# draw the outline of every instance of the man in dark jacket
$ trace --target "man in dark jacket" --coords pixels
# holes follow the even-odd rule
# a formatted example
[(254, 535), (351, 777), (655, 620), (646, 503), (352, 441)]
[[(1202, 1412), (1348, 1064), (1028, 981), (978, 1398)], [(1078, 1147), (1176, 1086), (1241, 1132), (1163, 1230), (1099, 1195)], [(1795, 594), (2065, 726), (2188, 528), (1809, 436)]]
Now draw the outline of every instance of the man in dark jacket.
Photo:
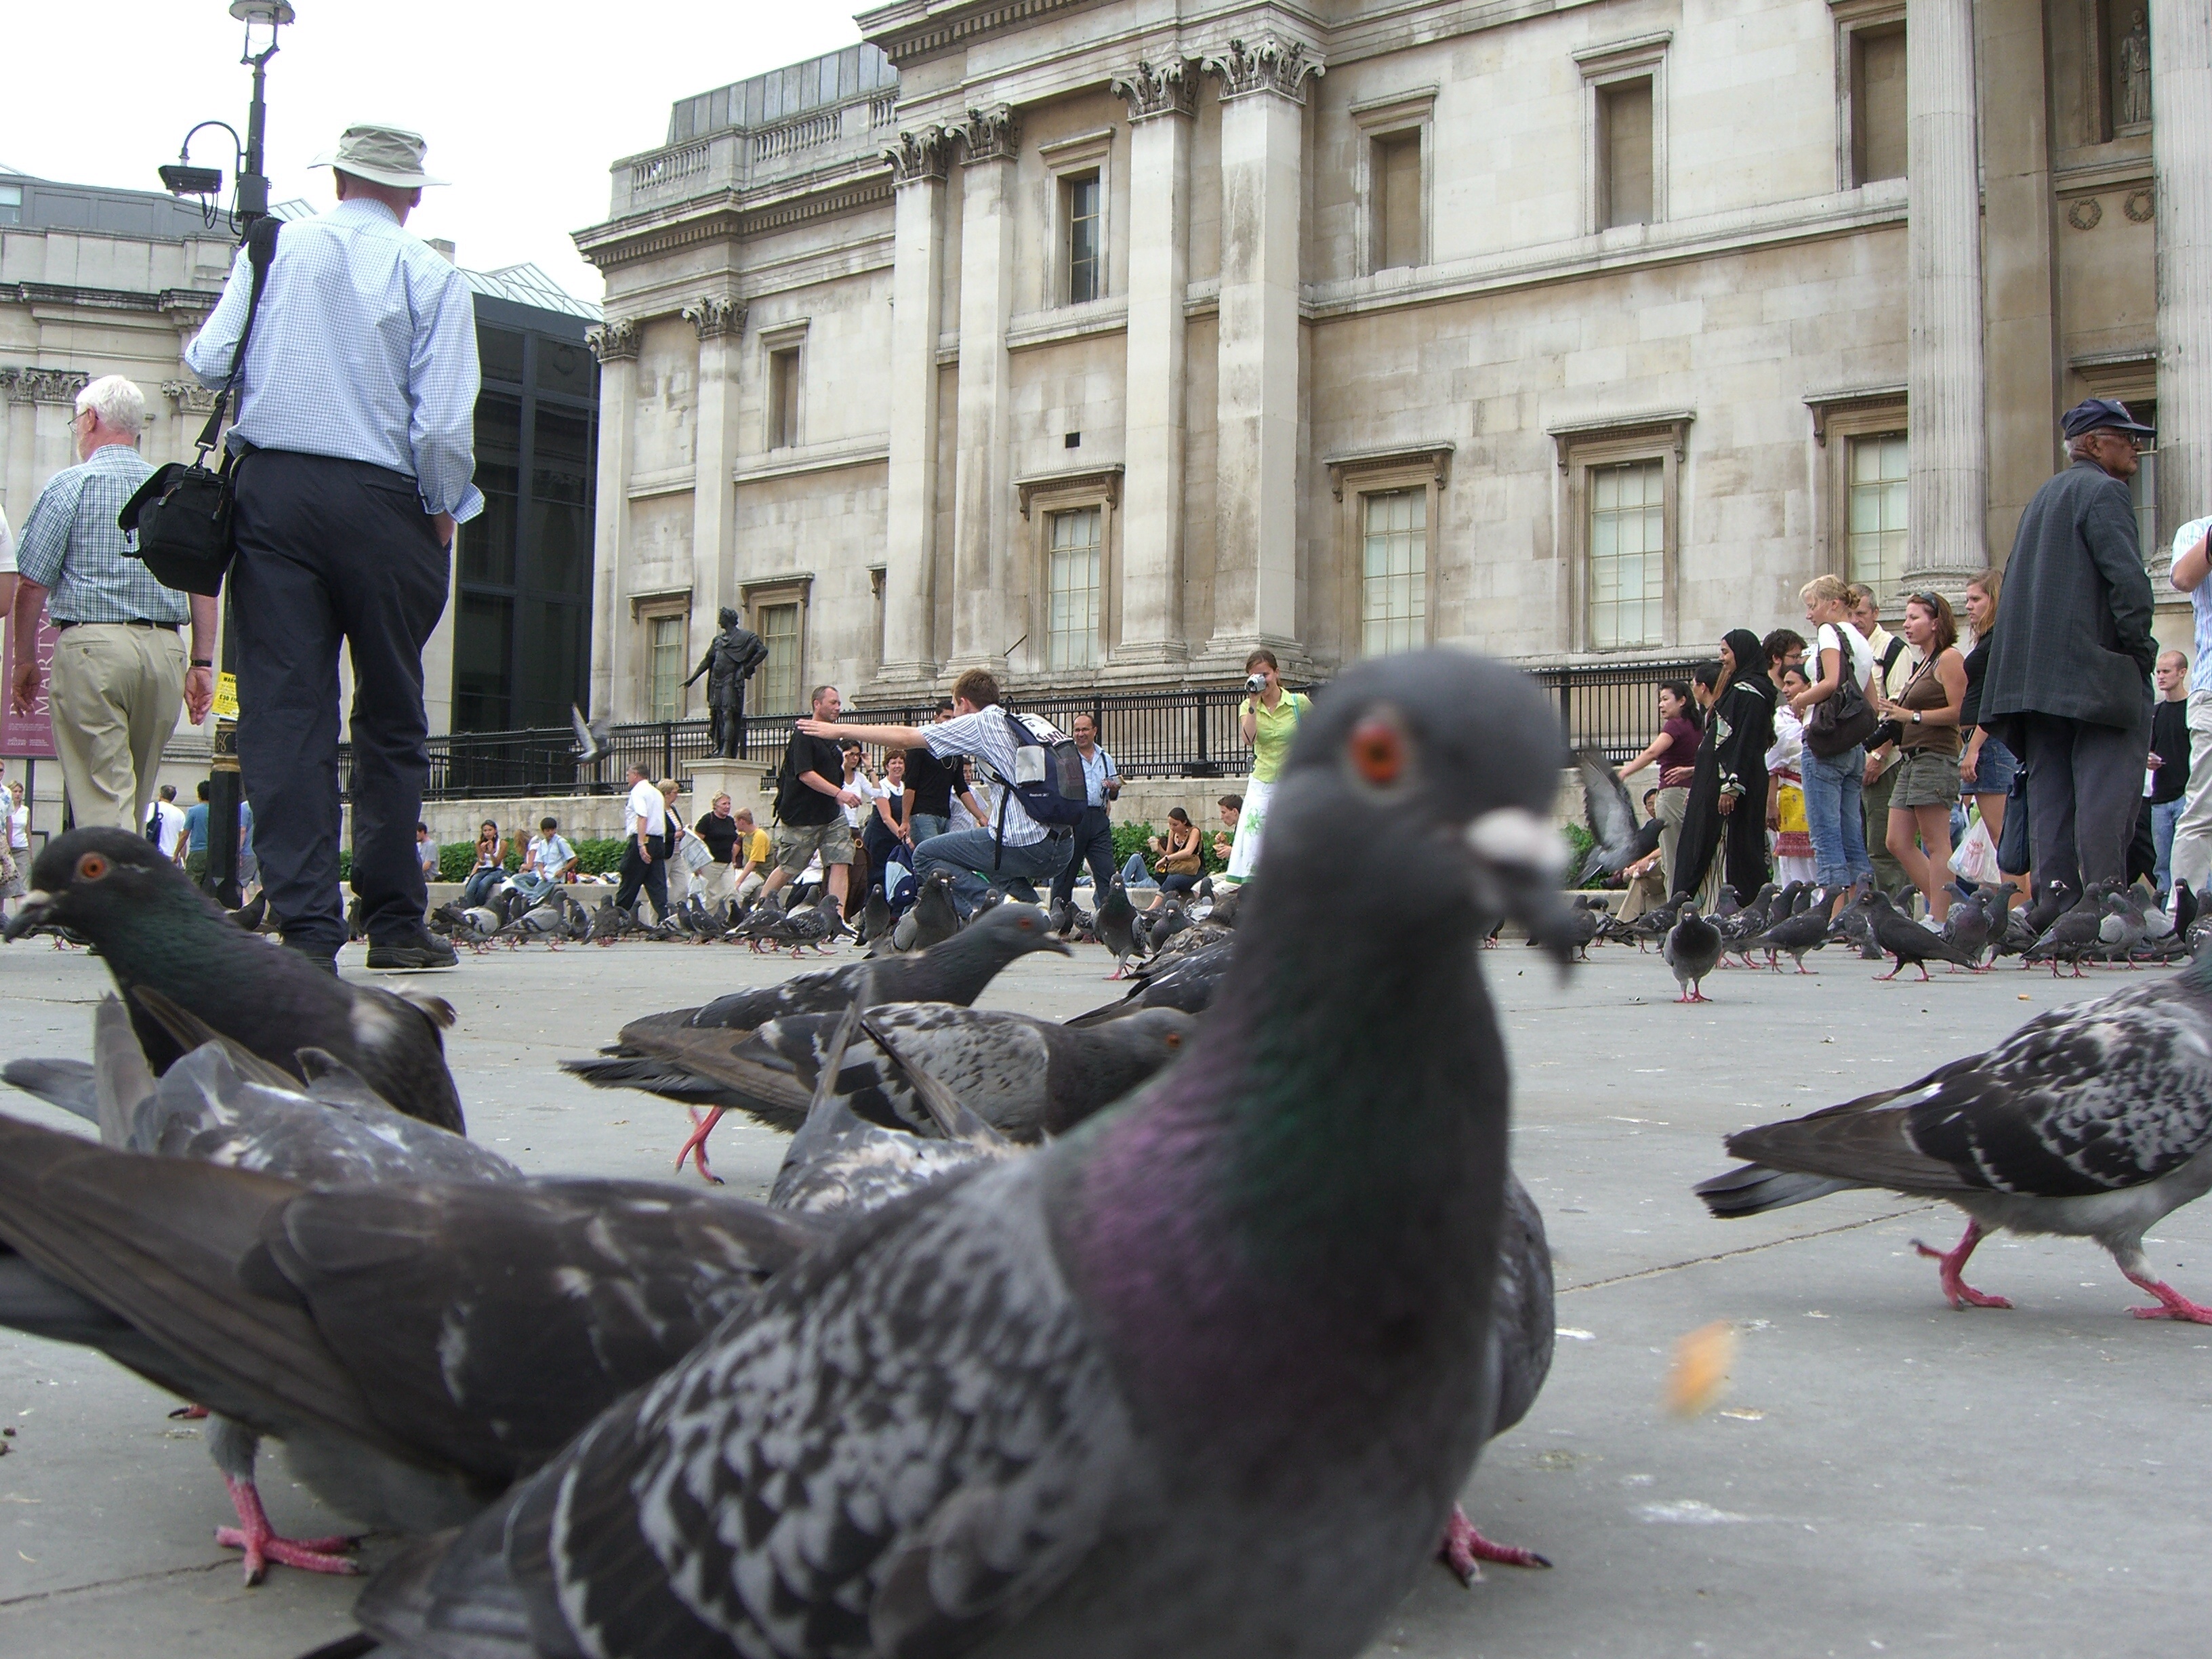
[(1996, 621), (1981, 705), (1982, 724), (1998, 727), (2029, 769), (2027, 799), (2037, 887), (2061, 880), (2078, 893), (2087, 883), (2122, 879), (2140, 797), (2151, 720), (2152, 593), (2141, 557), (2127, 480), (2136, 472), (2138, 444), (2151, 434), (2118, 401), (2092, 398), (2067, 412), (2062, 423), (2073, 465), (2040, 488), (2023, 514), (2005, 574), (2005, 602)]

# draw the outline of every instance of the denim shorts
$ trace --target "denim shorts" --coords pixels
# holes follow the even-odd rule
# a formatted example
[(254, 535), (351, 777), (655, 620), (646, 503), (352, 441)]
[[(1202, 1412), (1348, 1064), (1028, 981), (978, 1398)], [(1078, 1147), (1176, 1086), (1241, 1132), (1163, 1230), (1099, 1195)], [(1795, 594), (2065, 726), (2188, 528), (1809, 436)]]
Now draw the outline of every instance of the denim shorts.
[(1972, 782), (1961, 785), (1965, 792), (1975, 795), (2001, 795), (2008, 793), (2021, 765), (2018, 759), (2002, 742), (1984, 734), (1977, 763), (1977, 775)]

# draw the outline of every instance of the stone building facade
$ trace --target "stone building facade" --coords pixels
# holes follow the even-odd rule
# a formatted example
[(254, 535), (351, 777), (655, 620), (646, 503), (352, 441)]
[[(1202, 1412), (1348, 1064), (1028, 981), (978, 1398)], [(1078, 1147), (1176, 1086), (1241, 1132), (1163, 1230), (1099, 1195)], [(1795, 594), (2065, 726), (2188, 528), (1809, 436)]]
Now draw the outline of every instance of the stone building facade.
[(610, 216), (576, 238), (606, 276), (592, 702), (622, 720), (697, 713), (680, 685), (727, 605), (771, 642), (755, 706), (781, 709), (823, 679), (864, 702), (912, 699), (975, 663), (1024, 688), (1139, 689), (1231, 677), (1257, 643), (1310, 673), (1380, 650), (1447, 641), (1542, 664), (1634, 664), (1704, 653), (1725, 628), (1794, 621), (1798, 586), (1823, 569), (1873, 578), (1888, 599), (2002, 560), (2025, 501), (2059, 463), (2057, 414), (2090, 392), (2154, 404), (2163, 436), (2139, 511), (2148, 543), (2202, 508), (2212, 463), (2212, 63), (2202, 0), (1350, 0), (1328, 7), (1152, 0), (899, 0), (861, 15), (865, 46), (676, 104), (666, 146), (616, 163)]

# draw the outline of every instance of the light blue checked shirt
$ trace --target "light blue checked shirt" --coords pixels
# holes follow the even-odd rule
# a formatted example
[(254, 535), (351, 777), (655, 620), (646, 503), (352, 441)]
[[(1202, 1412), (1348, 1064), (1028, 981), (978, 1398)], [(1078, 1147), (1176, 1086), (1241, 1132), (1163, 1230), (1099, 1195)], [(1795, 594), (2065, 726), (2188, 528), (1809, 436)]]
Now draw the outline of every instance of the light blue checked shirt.
[[(471, 483), (473, 415), (479, 382), (472, 298), (460, 271), (402, 227), (393, 211), (379, 201), (344, 200), (315, 218), (287, 222), (279, 236), (244, 365), (239, 417), (229, 435), (255, 447), (367, 462), (416, 478), (425, 510), (465, 521), (482, 511), (483, 497)], [(227, 379), (251, 293), (252, 269), (241, 248), (219, 304), (185, 356), (203, 385), (219, 389)]]
[(49, 590), (48, 613), (56, 623), (120, 623), (136, 620), (184, 624), (191, 616), (187, 597), (160, 584), (140, 560), (125, 556), (125, 535), (117, 526), (118, 514), (153, 470), (134, 447), (116, 443), (101, 447), (87, 461), (54, 474), (34, 502), (19, 539), (15, 565), (22, 578)]

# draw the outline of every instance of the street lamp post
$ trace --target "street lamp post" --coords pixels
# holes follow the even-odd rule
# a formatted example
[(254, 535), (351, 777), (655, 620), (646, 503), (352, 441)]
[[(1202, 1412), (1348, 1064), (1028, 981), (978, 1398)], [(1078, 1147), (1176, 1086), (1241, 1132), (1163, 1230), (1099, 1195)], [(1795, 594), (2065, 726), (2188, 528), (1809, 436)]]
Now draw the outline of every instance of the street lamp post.
[[(269, 212), (269, 181), (264, 171), (265, 68), (278, 49), (277, 31), (296, 19), (290, 0), (231, 0), (228, 13), (246, 27), (241, 63), (253, 70), (246, 138), (241, 144), (234, 130), (221, 121), (203, 122), (186, 133), (178, 162), (158, 169), (165, 186), (173, 193), (199, 195), (207, 200), (209, 222), (214, 222), (213, 198), (222, 186), (220, 170), (191, 166), (188, 149), (193, 136), (210, 126), (222, 128), (233, 139), (235, 190), (229, 222), (242, 243), (252, 226)], [(218, 710), (212, 744), (206, 869), (203, 884), (227, 907), (236, 908), (242, 899), (239, 878), (241, 779), (236, 746), (234, 710), (228, 718)], [(234, 685), (234, 632), (226, 594), (220, 659), (225, 681)], [(255, 51), (256, 27), (266, 29), (266, 45)]]

